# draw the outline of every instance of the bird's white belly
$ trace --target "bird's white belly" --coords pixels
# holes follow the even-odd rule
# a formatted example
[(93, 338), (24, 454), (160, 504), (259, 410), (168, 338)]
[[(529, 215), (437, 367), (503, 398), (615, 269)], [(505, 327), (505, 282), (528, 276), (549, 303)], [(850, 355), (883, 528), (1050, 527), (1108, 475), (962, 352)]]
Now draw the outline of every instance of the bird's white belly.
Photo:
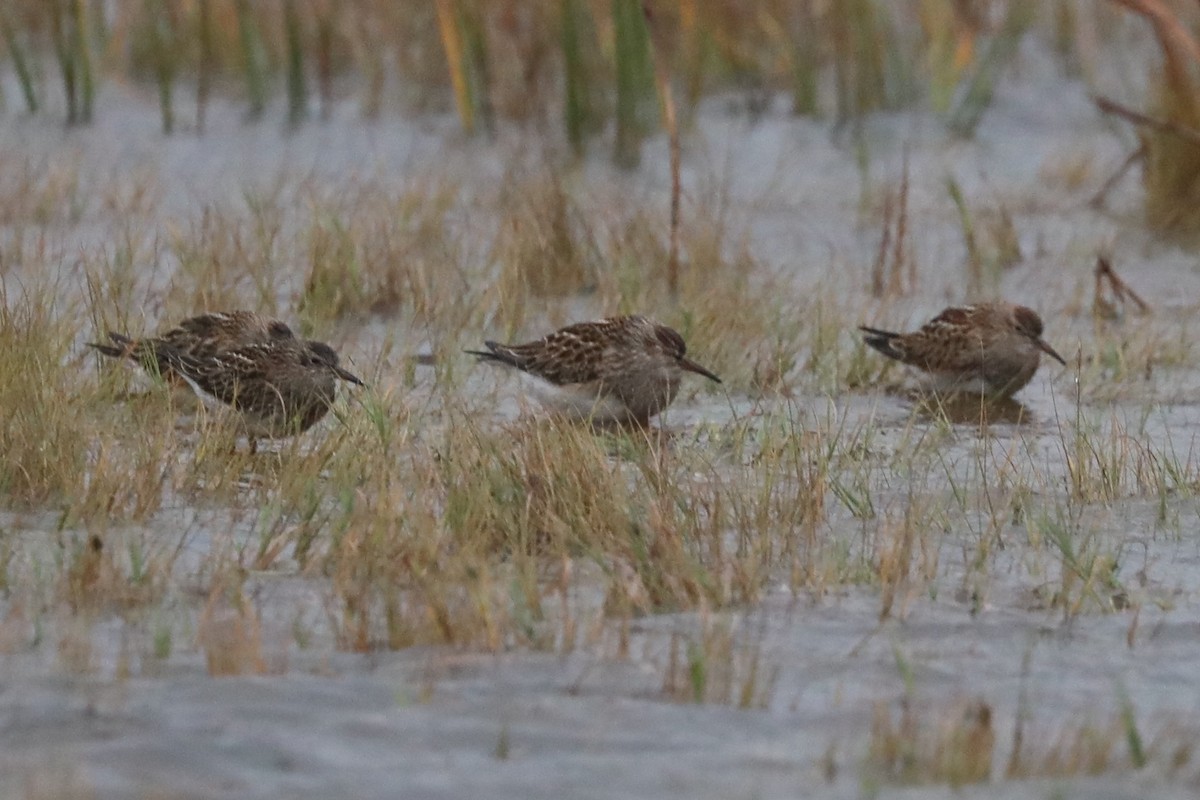
[(545, 408), (568, 419), (580, 421), (589, 420), (598, 423), (622, 422), (629, 418), (629, 409), (617, 398), (599, 392), (596, 384), (592, 383), (557, 386), (535, 376), (522, 374), (521, 379), (522, 389)]

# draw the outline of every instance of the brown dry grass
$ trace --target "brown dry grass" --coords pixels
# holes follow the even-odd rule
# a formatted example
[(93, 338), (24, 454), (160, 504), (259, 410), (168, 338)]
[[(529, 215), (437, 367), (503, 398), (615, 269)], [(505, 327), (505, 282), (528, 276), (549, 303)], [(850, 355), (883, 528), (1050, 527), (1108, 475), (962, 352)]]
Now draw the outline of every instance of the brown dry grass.
[(905, 698), (896, 710), (881, 702), (875, 705), (866, 764), (877, 782), (905, 785), (948, 784), (955, 787), (990, 782), (1001, 775), (1000, 762), (1008, 754), (1002, 772), (1006, 779), (1052, 778), (1110, 774), (1154, 765), (1167, 774), (1174, 774), (1189, 763), (1194, 748), (1191, 731), (1177, 723), (1166, 719), (1155, 724), (1153, 734), (1143, 744), (1137, 721), (1126, 711), (1114, 713), (1096, 723), (1093, 709), (1061, 724), (1047, 725), (1035, 718), (1018, 722), (1014, 741), (1006, 745), (988, 701), (978, 698), (922, 707), (915, 699)]
[[(146, 281), (127, 254), (99, 254), (83, 262), (91, 288), (84, 315), (35, 286), (4, 307), (1, 395), (22, 412), (6, 421), (8, 505), (60, 508), (65, 526), (85, 525), (104, 545), (93, 553), (84, 534), (68, 542), (57, 591), (70, 609), (86, 598), (104, 610), (153, 605), (173, 591), (174, 558), (194, 529), (154, 545), (121, 536), (129, 523), (152, 525), (180, 503), (222, 510), (241, 539), (214, 542), (213, 558), (233, 557), (242, 568), (292, 571), (326, 580), (327, 611), (341, 646), (357, 650), (437, 641), (492, 648), (509, 641), (573, 648), (581, 619), (755, 603), (773, 577), (783, 577), (794, 591), (822, 592), (843, 581), (878, 586), (882, 616), (898, 616), (937, 579), (937, 526), (960, 518), (982, 487), (956, 485), (957, 503), (920, 490), (901, 497), (879, 494), (880, 478), (897, 469), (926, 483), (990, 475), (994, 523), (973, 545), (986, 566), (1006, 509), (1047, 478), (1020, 449), (963, 477), (938, 461), (949, 432), (912, 427), (895, 447), (908, 461), (875, 458), (876, 425), (847, 430), (839, 419), (815, 420), (788, 398), (844, 389), (868, 358), (844, 333), (844, 320), (860, 316), (836, 291), (800, 291), (756, 259), (740, 233), (747, 221), (725, 208), (692, 207), (680, 241), (686, 261), (677, 298), (671, 298), (657, 208), (569, 185), (557, 172), (517, 171), (501, 192), (468, 194), (433, 175), (394, 192), (369, 184), (352, 191), (323, 191), (285, 212), (264, 210), (280, 204), (208, 206), (161, 248), (173, 281)], [(580, 316), (650, 308), (682, 331), (699, 359), (723, 375), (732, 397), (752, 398), (760, 409), (667, 441), (635, 435), (604, 437), (557, 423), (494, 425), (488, 396), (474, 394), (470, 361), (455, 354), (488, 334), (533, 332)], [(246, 453), (226, 419), (202, 413), (120, 364), (94, 371), (78, 347), (108, 328), (139, 333), (205, 308), (248, 306), (284, 315), (290, 301), (317, 336), (330, 336), (373, 386), (348, 396), (317, 431), (254, 457)], [(1194, 490), (1197, 467), (1117, 429), (1072, 424), (1061, 433), (1075, 503)], [(1112, 587), (1110, 544), (1096, 540), (1063, 550), (1072, 515), (1051, 505), (1031, 524), (1031, 542), (1063, 576), (1051, 604), (1079, 614)], [(846, 514), (870, 524), (870, 533), (850, 542), (830, 535), (832, 523)], [(133, 240), (156, 225), (154, 203), (120, 221)], [(492, 225), (460, 226), (463, 218), (477, 219), (499, 198), (520, 198)], [(593, 605), (563, 605), (561, 598), (584, 576), (596, 588)], [(431, 371), (412, 362), (412, 337), (428, 338), (437, 356)], [(381, 340), (358, 338), (381, 318), (389, 331)], [(154, 195), (153, 177), (131, 178), (141, 193)], [(580, 272), (595, 284), (591, 294), (578, 294)], [(205, 597), (222, 570), (211, 563)], [(279, 270), (296, 258), (304, 270)]]
[[(975, 609), (988, 598), (1000, 549), (1021, 546), (1040, 601), (1057, 616), (1118, 612), (1128, 600), (1121, 543), (1087, 525), (1087, 512), (1122, 501), (1190, 498), (1200, 487), (1200, 463), (1126, 425), (1069, 416), (995, 450), (962, 445), (962, 427), (916, 414), (899, 426), (819, 408), (878, 386), (880, 364), (845, 330), (870, 304), (834, 279), (797, 286), (789, 265), (764, 262), (751, 235), (755, 212), (703, 190), (680, 200), (678, 291), (672, 286), (670, 209), (663, 197), (589, 179), (551, 155), (513, 159), (497, 185), (467, 185), (432, 168), (399, 186), (357, 179), (323, 185), (285, 177), (274, 190), (163, 217), (155, 171), (97, 179), (80, 162), (12, 170), (0, 193), (0, 221), (15, 229), (11, 269), (33, 274), (76, 268), (85, 289), (27, 282), (0, 299), (0, 493), (5, 511), (32, 515), (15, 529), (61, 529), (50, 544), (18, 536), (0, 539), (6, 649), (27, 646), (32, 630), (60, 625), (61, 664), (85, 672), (97, 663), (88, 634), (99, 619), (177, 612), (180, 618), (136, 628), (157, 654), (179, 642), (199, 648), (211, 675), (284, 671), (246, 575), (256, 572), (310, 587), (321, 598), (332, 647), (357, 652), (437, 643), (496, 652), (517, 647), (565, 652), (596, 646), (596, 631), (617, 628), (627, 643), (630, 621), (649, 613), (692, 612), (700, 624), (673, 637), (661, 684), (664, 698), (758, 708), (771, 704), (776, 669), (755, 633), (736, 628), (723, 612), (760, 603), (773, 585), (812, 599), (852, 583), (877, 594), (879, 617), (904, 619), (917, 598), (937, 593), (943, 547), (957, 547), (970, 568), (962, 583)], [(371, 386), (345, 393), (328, 423), (252, 457), (227, 420), (199, 412), (125, 365), (97, 364), (82, 346), (109, 329), (140, 333), (204, 310), (241, 307), (273, 313), (334, 344)], [(529, 337), (566, 321), (625, 311), (648, 311), (681, 331), (695, 356), (726, 379), (721, 390), (689, 382), (678, 404), (705, 410), (705, 420), (661, 435), (632, 432), (603, 436), (551, 420), (496, 421), (493, 402), (501, 394), (460, 352), (483, 339)], [(872, 755), (888, 780), (966, 784), (994, 774), (995, 734), (988, 704), (971, 700), (932, 721), (911, 709), (877, 712)], [(1195, 350), (1177, 326), (1125, 319), (1097, 330), (1078, 376), (1084, 402), (1140, 392), (1147, 369), (1195, 364)], [(847, 267), (892, 298), (916, 291), (907, 176), (883, 207), (881, 258)], [(1124, 763), (1078, 725), (1021, 763), (1031, 772), (1067, 774)], [(1000, 203), (978, 210), (987, 251), (999, 257), (1014, 239), (1012, 219)], [(743, 47), (749, 18), (732, 9), (729, 31), (704, 45), (741, 60), (759, 57)], [(109, 246), (67, 256), (58, 242), (89, 224), (103, 227)], [(445, 82), (428, 51), (396, 59)], [(403, 31), (435, 24), (429, 9), (402, 22)], [(368, 56), (334, 43), (333, 65)], [(1045, 462), (1045, 441), (1060, 449), (1063, 470)], [(682, 29), (712, 23), (665, 15)], [(515, 37), (529, 20), (511, 5)], [(391, 18), (389, 7), (367, 3), (370, 14)], [(428, 348), (432, 367), (412, 358)]]

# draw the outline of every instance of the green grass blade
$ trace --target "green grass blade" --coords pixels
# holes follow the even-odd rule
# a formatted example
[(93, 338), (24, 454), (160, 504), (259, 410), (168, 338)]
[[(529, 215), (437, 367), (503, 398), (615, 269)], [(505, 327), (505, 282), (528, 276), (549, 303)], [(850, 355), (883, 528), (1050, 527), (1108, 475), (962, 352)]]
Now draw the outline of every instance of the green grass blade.
[(6, 8), (0, 6), (0, 33), (12, 58), (13, 63), (27, 108), (30, 114), (37, 113), (39, 106), (33, 76), (28, 57), (24, 47), (18, 37)]
[(653, 111), (654, 79), (651, 61), (649, 35), (640, 0), (613, 0), (612, 5), (616, 67), (616, 136), (615, 163), (626, 168), (636, 167), (640, 161), (641, 141), (649, 127)]
[(70, 7), (71, 19), (73, 60), (78, 69), (79, 110), (80, 122), (86, 124), (92, 122), (95, 90), (94, 74), (87, 30), (87, 16), (83, 0), (72, 0)]
[(266, 88), (261, 43), (250, 0), (236, 0), (235, 7), (238, 23), (238, 31), (249, 106), (248, 115), (252, 120), (261, 117), (266, 107)]
[(308, 93), (304, 72), (303, 35), (300, 18), (296, 8), (295, 0), (286, 0), (284, 7), (284, 20), (287, 51), (287, 74), (288, 120), (290, 126), (297, 126), (307, 117), (307, 99)]
[(51, 32), (56, 58), (59, 65), (64, 87), (64, 93), (67, 103), (67, 125), (73, 125), (79, 121), (78, 98), (76, 83), (76, 66), (73, 53), (67, 38), (63, 10), (59, 0), (54, 0), (50, 5), (50, 14)]
[(1000, 73), (1016, 56), (1021, 39), (1034, 20), (1036, 13), (1037, 5), (1029, 0), (1016, 0), (1011, 5), (1001, 30), (992, 41), (969, 82), (967, 89), (950, 114), (947, 126), (950, 131), (959, 136), (968, 137), (972, 135), (993, 99), (996, 82)]

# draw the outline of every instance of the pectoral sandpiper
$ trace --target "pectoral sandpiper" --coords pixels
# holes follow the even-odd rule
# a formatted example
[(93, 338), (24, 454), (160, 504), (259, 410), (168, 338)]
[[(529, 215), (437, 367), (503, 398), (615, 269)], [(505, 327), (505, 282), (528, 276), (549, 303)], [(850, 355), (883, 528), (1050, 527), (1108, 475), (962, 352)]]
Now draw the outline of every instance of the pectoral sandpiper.
[(106, 356), (130, 358), (157, 372), (169, 381), (183, 381), (208, 405), (227, 405), (240, 412), (253, 451), (258, 438), (277, 438), (301, 433), (326, 415), (335, 399), (337, 378), (362, 386), (362, 380), (341, 367), (336, 352), (325, 343), (298, 339), (284, 323), (248, 312), (213, 313), (191, 318), (159, 336), (137, 339), (115, 333), (107, 334), (111, 344), (90, 344)]
[(678, 332), (638, 314), (573, 324), (537, 340), (516, 346), (485, 341), (486, 351), (467, 351), (483, 360), (509, 366), (533, 377), (537, 396), (548, 408), (569, 418), (604, 424), (634, 423), (645, 427), (650, 419), (671, 403), (679, 391), (683, 371), (694, 372), (720, 384), (715, 374), (686, 357), (686, 345)]
[(888, 357), (921, 369), (933, 377), (935, 390), (981, 394), (997, 398), (1007, 398), (1027, 385), (1037, 370), (1043, 352), (1065, 365), (1066, 361), (1042, 337), (1044, 326), (1038, 314), (1028, 307), (1002, 302), (990, 302), (946, 309), (918, 330), (910, 333), (897, 333), (861, 326), (866, 344)]

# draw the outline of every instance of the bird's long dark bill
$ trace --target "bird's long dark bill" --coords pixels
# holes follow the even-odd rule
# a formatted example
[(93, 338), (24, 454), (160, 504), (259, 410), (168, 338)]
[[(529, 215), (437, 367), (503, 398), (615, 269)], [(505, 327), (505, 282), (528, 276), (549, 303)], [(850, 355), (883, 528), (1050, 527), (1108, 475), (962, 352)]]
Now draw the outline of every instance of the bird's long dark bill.
[(710, 371), (693, 361), (687, 358), (680, 358), (679, 363), (680, 367), (684, 370), (693, 372), (704, 376), (718, 383), (722, 383), (721, 379)]
[(338, 366), (334, 366), (333, 370), (338, 377), (353, 384), (361, 386), (365, 386), (365, 383), (355, 375)]
[(1060, 362), (1063, 366), (1067, 366), (1065, 359), (1060, 355), (1045, 341), (1040, 338), (1036, 340), (1036, 344), (1041, 350)]

